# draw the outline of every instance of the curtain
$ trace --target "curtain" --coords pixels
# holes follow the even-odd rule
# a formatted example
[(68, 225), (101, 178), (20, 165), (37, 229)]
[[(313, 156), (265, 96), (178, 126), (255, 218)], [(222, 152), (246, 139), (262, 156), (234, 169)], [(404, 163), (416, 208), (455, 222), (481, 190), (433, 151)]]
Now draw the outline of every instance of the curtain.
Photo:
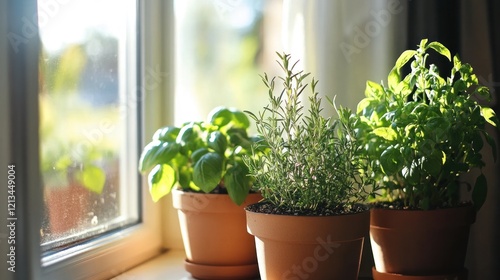
[[(500, 6), (498, 1), (486, 0), (467, 1), (462, 0), (461, 23), (461, 39), (460, 43), (462, 58), (473, 66), (480, 82), (489, 87), (494, 99), (488, 105), (493, 107), (499, 116), (499, 98), (500, 91)], [(487, 165), (484, 171), (488, 182), (488, 195), (487, 200), (477, 216), (476, 221), (471, 230), (466, 266), (469, 270), (469, 279), (497, 279), (500, 274), (500, 207), (499, 203), (500, 193), (500, 178), (499, 174), (500, 162), (493, 162), (492, 150), (485, 150), (483, 155)], [(500, 145), (498, 131), (492, 130), (488, 131), (496, 137), (498, 147)]]
[[(400, 1), (375, 0), (371, 1), (357, 0), (318, 0), (314, 1), (302, 0), (284, 0), (284, 26), (283, 30), (285, 50), (290, 53), (293, 59), (300, 59), (300, 67), (320, 81), (317, 89), (321, 96), (336, 97), (336, 103), (355, 110), (357, 104), (364, 96), (365, 85), (367, 80), (372, 80), (378, 82), (385, 80), (396, 59), (405, 48), (406, 4)], [(334, 110), (325, 105), (325, 112), (331, 115)]]

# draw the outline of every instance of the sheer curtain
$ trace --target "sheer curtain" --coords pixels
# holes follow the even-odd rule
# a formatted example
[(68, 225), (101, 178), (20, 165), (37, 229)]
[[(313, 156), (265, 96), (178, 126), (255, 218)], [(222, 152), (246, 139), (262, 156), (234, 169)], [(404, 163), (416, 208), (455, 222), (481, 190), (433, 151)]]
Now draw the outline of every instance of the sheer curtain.
[[(354, 0), (318, 0), (314, 1), (300, 0), (285, 0), (283, 20), (284, 43), (286, 51), (292, 55), (292, 59), (300, 59), (301, 66), (319, 80), (318, 91), (323, 96), (336, 97), (336, 103), (354, 110), (358, 102), (363, 98), (366, 80), (380, 81), (385, 80), (397, 57), (405, 49), (406, 15), (406, 3), (401, 1), (376, 0), (372, 1)], [(325, 106), (325, 112), (332, 113), (332, 109)]]

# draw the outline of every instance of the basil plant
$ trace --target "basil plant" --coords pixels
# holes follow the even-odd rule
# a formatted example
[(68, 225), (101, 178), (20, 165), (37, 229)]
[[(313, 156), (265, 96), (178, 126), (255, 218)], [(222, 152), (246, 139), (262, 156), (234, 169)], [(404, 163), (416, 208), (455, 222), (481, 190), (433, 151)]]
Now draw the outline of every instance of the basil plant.
[(242, 160), (242, 156), (251, 154), (251, 147), (256, 138), (247, 136), (250, 123), (246, 115), (242, 112), (233, 108), (217, 107), (209, 114), (207, 121), (193, 122), (188, 122), (179, 127), (171, 126), (162, 127), (155, 132), (150, 143), (145, 146), (139, 160), (139, 172), (148, 174), (148, 179), (150, 195), (155, 202), (170, 192), (175, 185), (186, 191), (210, 193), (227, 193), (236, 204), (242, 204), (251, 188), (252, 182), (248, 174), (248, 169)]
[[(480, 85), (471, 65), (462, 62), (456, 54), (453, 58), (449, 50), (439, 42), (429, 42), (423, 39), (417, 49), (404, 51), (397, 60), (387, 79), (387, 84), (368, 81), (365, 93), (366, 97), (359, 102), (356, 113), (350, 116), (350, 122), (355, 122), (357, 138), (370, 161), (371, 170), (363, 175), (374, 177), (383, 188), (377, 200), (408, 209), (432, 209), (456, 206), (464, 202), (460, 195), (463, 188), (469, 191), (477, 211), (486, 200), (487, 182), (482, 170), (485, 165), (481, 152), (485, 143), (492, 148), (495, 161), (497, 154), (495, 141), (487, 131), (487, 126), (498, 127), (498, 120), (493, 110), (477, 101), (489, 102), (491, 96), (488, 88)], [(442, 76), (437, 66), (429, 62), (429, 52), (434, 52), (446, 58), (451, 64), (451, 73)], [(475, 168), (480, 170), (474, 184), (462, 181), (460, 175), (467, 173)], [(409, 73), (405, 76), (401, 74), (403, 66), (410, 65)]]

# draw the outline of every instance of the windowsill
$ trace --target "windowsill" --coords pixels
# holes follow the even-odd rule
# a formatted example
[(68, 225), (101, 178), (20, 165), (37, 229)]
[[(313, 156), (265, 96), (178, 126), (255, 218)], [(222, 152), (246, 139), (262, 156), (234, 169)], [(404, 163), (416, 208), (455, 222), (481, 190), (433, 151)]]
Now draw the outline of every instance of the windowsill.
[(185, 271), (183, 263), (184, 263), (185, 255), (183, 250), (175, 249), (177, 250), (170, 250), (118, 276), (112, 279), (117, 280), (137, 279), (150, 280), (162, 280), (166, 279), (177, 280), (194, 280), (187, 271)]
[[(185, 271), (183, 263), (184, 263), (185, 255), (183, 250), (176, 249), (174, 250), (170, 250), (138, 266), (112, 279), (115, 280), (127, 280), (131, 279), (154, 280), (162, 280), (166, 279), (173, 280), (194, 280), (187, 271)], [(361, 280), (367, 280), (372, 278), (358, 278)]]

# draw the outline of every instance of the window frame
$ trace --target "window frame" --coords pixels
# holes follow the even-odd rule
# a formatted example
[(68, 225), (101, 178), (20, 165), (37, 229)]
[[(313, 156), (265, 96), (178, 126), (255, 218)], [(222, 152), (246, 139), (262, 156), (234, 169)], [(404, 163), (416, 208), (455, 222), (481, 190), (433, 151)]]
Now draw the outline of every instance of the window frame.
[[(146, 187), (141, 187), (141, 223), (118, 231), (114, 231), (100, 238), (75, 246), (62, 258), (45, 259), (45, 266), (41, 257), (39, 229), (41, 224), (41, 211), (43, 200), (39, 165), (38, 104), (38, 31), (30, 37), (15, 50), (7, 39), (0, 43), (0, 71), (5, 78), (0, 78), (1, 101), (0, 106), (0, 130), (5, 132), (0, 145), (0, 162), (6, 169), (9, 164), (16, 164), (16, 215), (18, 219), (16, 226), (16, 272), (12, 273), (5, 269), (0, 272), (1, 279), (65, 279), (69, 275), (74, 279), (108, 279), (118, 275), (138, 264), (159, 254), (163, 250), (161, 222), (162, 205), (153, 203)], [(170, 112), (172, 85), (171, 65), (173, 49), (170, 45), (173, 30), (160, 25), (173, 18), (173, 1), (147, 1), (137, 0), (138, 35), (139, 33), (138, 55), (140, 63), (137, 90), (142, 94), (136, 100), (141, 106), (143, 121), (138, 143), (139, 147), (161, 124), (172, 121), (173, 116), (166, 112)], [(37, 0), (17, 1), (3, 1), (0, 5), (0, 34), (4, 39), (9, 34), (25, 34), (25, 19), (34, 19), (33, 25), (37, 29)], [(148, 71), (156, 74), (156, 85), (148, 87)], [(1, 229), (0, 234), (0, 243), (3, 253), (6, 237), (6, 229)], [(7, 219), (7, 209), (1, 209), (0, 216), (4, 224)], [(2, 188), (1, 199), (6, 201), (7, 188)], [(1, 260), (6, 260), (6, 254), (2, 253)], [(143, 177), (142, 184), (147, 184)]]

